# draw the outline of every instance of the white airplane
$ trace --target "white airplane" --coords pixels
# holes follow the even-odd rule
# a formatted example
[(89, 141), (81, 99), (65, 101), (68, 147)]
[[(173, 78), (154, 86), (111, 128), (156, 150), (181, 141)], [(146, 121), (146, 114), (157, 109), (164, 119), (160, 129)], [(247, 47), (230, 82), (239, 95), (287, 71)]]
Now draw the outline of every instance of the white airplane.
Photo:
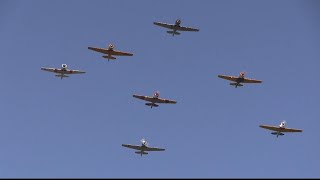
[(138, 95), (134, 94), (133, 97), (147, 101), (152, 102), (150, 103), (146, 103), (145, 105), (153, 107), (158, 107), (159, 105), (155, 103), (167, 103), (174, 104), (178, 103), (176, 101), (167, 99), (159, 98), (160, 94), (158, 91), (157, 92), (156, 91), (152, 97), (150, 96), (146, 96)]
[(58, 73), (54, 76), (59, 77), (61, 77), (61, 81), (63, 77), (70, 77), (64, 74), (81, 74), (85, 73), (85, 71), (75, 70), (73, 70), (67, 69), (67, 65), (66, 64), (62, 64), (62, 68), (60, 69), (55, 68), (51, 68), (41, 67), (41, 70), (47, 71), (49, 72)]
[(274, 126), (264, 125), (260, 125), (259, 127), (274, 131), (276, 132), (273, 132), (270, 134), (277, 135), (277, 139), (280, 134), (281, 136), (284, 135), (282, 132), (302, 132), (302, 130), (300, 129), (287, 128), (285, 127), (286, 123), (286, 121), (282, 121), (284, 122), (281, 122), (279, 126)]
[(143, 155), (147, 155), (148, 153), (144, 151), (165, 151), (165, 149), (156, 147), (149, 147), (147, 142), (144, 138), (140, 140), (142, 144), (140, 145), (136, 145), (126, 144), (122, 144), (123, 147), (131, 148), (132, 149), (139, 150), (134, 153), (139, 154), (142, 156)]
[(170, 24), (159, 22), (154, 22), (155, 26), (156, 25), (170, 29), (172, 29), (172, 31), (167, 31), (167, 33), (172, 34), (172, 36), (176, 35), (180, 35), (180, 33), (176, 31), (179, 31), (177, 30), (182, 31), (199, 31), (199, 29), (189, 27), (181, 26), (180, 23), (181, 25), (181, 20), (179, 19), (178, 18), (175, 22), (175, 24)]

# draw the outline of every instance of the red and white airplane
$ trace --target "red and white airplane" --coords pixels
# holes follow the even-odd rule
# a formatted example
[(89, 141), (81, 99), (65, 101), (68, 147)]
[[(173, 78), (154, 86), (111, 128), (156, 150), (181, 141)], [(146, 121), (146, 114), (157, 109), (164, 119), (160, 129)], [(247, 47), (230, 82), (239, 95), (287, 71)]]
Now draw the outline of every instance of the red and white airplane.
[(70, 77), (64, 74), (81, 74), (85, 73), (85, 71), (75, 70), (73, 70), (67, 69), (67, 64), (62, 64), (62, 68), (61, 69), (55, 68), (51, 68), (41, 67), (41, 70), (47, 71), (49, 72), (58, 73), (54, 76), (59, 77), (61, 77), (61, 81), (63, 77)]
[(302, 130), (300, 129), (287, 128), (285, 127), (286, 123), (284, 120), (283, 122), (281, 122), (279, 126), (274, 126), (264, 125), (260, 125), (259, 127), (274, 131), (276, 132), (273, 132), (270, 134), (277, 135), (277, 139), (280, 134), (281, 136), (284, 135), (282, 132), (302, 132)]
[(242, 86), (244, 85), (240, 83), (261, 83), (262, 81), (260, 80), (245, 78), (245, 74), (244, 72), (240, 72), (240, 75), (238, 77), (234, 76), (218, 75), (219, 78), (221, 78), (232, 81), (235, 83), (230, 83), (230, 85), (235, 86), (236, 89), (237, 87), (238, 86)]
[(142, 144), (140, 145), (123, 144), (122, 145), (123, 147), (132, 148), (130, 149), (140, 150), (135, 152), (136, 154), (140, 154), (141, 156), (143, 155), (147, 155), (148, 153), (144, 151), (165, 151), (165, 149), (156, 147), (149, 147), (147, 141), (143, 138), (141, 141)]
[(145, 105), (153, 107), (158, 107), (159, 105), (155, 103), (167, 103), (174, 104), (178, 103), (174, 100), (167, 99), (161, 98), (159, 98), (160, 94), (158, 91), (157, 92), (156, 91), (152, 97), (150, 96), (146, 96), (138, 95), (134, 94), (133, 97), (143, 100), (151, 102), (149, 103), (145, 103)]
[(111, 55), (120, 56), (133, 56), (133, 54), (128, 52), (125, 52), (114, 50), (114, 46), (113, 44), (109, 44), (108, 48), (107, 49), (105, 48), (89, 47), (88, 48), (88, 49), (98, 52), (105, 54), (107, 54), (107, 56), (102, 56), (103, 58), (107, 58), (109, 62), (110, 58), (111, 60), (115, 60), (117, 58)]
[(178, 18), (175, 22), (175, 24), (170, 24), (159, 22), (154, 22), (155, 26), (156, 25), (170, 29), (172, 29), (172, 31), (167, 31), (167, 33), (172, 34), (172, 36), (176, 35), (180, 35), (180, 33), (176, 31), (199, 31), (199, 29), (189, 27), (181, 26), (180, 23), (181, 25), (181, 20), (179, 19)]

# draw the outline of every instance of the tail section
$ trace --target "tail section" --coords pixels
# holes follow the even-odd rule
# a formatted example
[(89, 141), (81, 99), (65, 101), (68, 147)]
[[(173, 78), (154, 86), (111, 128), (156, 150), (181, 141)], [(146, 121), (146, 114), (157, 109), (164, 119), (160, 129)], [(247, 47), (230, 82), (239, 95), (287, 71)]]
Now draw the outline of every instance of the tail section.
[(137, 151), (134, 153), (139, 154), (142, 156), (143, 155), (147, 155), (149, 153), (142, 151)]
[(172, 36), (176, 35), (180, 35), (181, 33), (174, 31), (167, 31), (167, 33), (174, 35)]
[(57, 77), (61, 77), (61, 79), (65, 77), (69, 77), (69, 76), (62, 74), (58, 74), (54, 75)]
[(230, 85), (237, 87), (237, 86), (242, 87), (244, 85), (242, 84), (238, 83), (240, 84), (236, 83), (230, 83)]
[(154, 107), (158, 107), (159, 105), (158, 104), (150, 103), (145, 103), (145, 105), (150, 106), (152, 107), (150, 108)]
[(112, 59), (110, 60), (115, 60), (116, 58), (117, 57), (109, 56), (102, 56), (102, 57), (107, 59), (109, 60)]
[(279, 134), (281, 136), (285, 135), (284, 134), (280, 132), (273, 132), (270, 134), (275, 135), (277, 135), (278, 138)]

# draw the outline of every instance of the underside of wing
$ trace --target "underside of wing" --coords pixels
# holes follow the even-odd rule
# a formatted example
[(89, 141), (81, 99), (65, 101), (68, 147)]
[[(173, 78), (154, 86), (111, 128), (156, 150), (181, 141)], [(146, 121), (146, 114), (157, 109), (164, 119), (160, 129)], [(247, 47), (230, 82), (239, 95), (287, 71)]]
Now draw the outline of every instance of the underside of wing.
[(164, 151), (166, 150), (162, 148), (152, 147), (146, 147), (145, 146), (144, 151)]
[(90, 47), (88, 47), (88, 49), (98, 52), (105, 54), (109, 54), (110, 52), (110, 50), (102, 48)]
[(158, 98), (157, 101), (157, 103), (165, 103), (176, 104), (177, 102), (173, 100), (166, 99), (160, 98)]
[(147, 96), (137, 95), (133, 95), (133, 97), (143, 100), (150, 101), (150, 99), (153, 99), (151, 97)]
[(111, 56), (112, 55), (123, 56), (133, 56), (133, 54), (132, 53), (119, 51), (113, 50), (114, 51), (110, 51)]
[(159, 26), (171, 29), (174, 29), (174, 25), (170, 24), (163, 23), (159, 22), (154, 22), (154, 24)]
[(244, 78), (243, 83), (261, 83), (262, 81), (261, 80), (257, 80), (253, 79)]
[(238, 77), (231, 76), (219, 75), (218, 76), (218, 77), (224, 79), (236, 82), (238, 78)]
[(81, 74), (85, 73), (85, 71), (75, 70), (68, 70), (64, 73), (67, 74)]
[(137, 150), (141, 150), (143, 148), (140, 146), (128, 144), (122, 144), (123, 147), (125, 147)]
[(281, 128), (281, 130), (279, 131), (284, 132), (301, 132), (303, 131), (299, 129), (287, 128)]
[(56, 69), (54, 68), (49, 68), (41, 67), (41, 71), (42, 70), (50, 72), (55, 72)]
[(184, 31), (199, 31), (199, 29), (188, 27), (182, 26), (180, 26), (176, 28), (177, 30)]
[(259, 127), (270, 130), (275, 131), (279, 131), (280, 128), (277, 126), (261, 125)]
[(263, 128), (275, 131), (284, 132), (301, 132), (303, 131), (299, 129), (285, 128), (281, 128), (277, 126), (262, 125), (259, 126), (262, 128)]

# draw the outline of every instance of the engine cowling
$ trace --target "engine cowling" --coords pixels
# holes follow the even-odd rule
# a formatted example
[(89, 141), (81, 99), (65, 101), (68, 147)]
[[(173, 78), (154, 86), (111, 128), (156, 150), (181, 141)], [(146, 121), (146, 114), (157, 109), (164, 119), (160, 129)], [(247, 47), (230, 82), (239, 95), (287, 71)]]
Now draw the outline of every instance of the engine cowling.
[(176, 25), (180, 25), (181, 24), (181, 20), (179, 19), (177, 19), (175, 23)]
[(286, 122), (284, 121), (282, 122), (281, 122), (279, 126), (282, 128), (284, 128), (286, 124)]
[(240, 72), (240, 77), (243, 78), (244, 78), (245, 74), (244, 72)]
[(147, 141), (143, 138), (142, 140), (141, 138), (141, 142), (143, 146), (147, 146), (148, 145)]
[(110, 49), (114, 49), (114, 45), (113, 44), (109, 44), (108, 48)]
[(161, 95), (160, 94), (158, 91), (154, 93), (153, 97), (157, 98)]
[(62, 64), (62, 68), (65, 69), (67, 68), (67, 64)]

